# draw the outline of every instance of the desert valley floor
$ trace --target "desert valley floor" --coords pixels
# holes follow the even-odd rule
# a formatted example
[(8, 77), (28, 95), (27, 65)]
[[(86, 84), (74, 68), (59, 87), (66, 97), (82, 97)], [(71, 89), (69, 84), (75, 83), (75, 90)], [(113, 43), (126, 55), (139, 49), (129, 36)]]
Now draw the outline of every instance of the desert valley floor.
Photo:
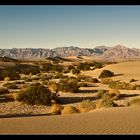
[[(3, 117), (0, 117), (0, 134), (140, 134), (140, 105), (133, 105), (131, 106), (119, 107), (99, 108), (86, 113), (71, 114), (63, 115), (46, 115), (42, 113), (42, 115), (30, 116)], [(140, 84), (140, 61), (127, 61), (125, 62), (121, 62), (114, 64), (110, 64), (102, 68), (88, 71), (83, 71), (82, 74), (93, 77), (98, 78), (98, 77), (102, 70), (106, 69), (114, 72), (117, 76), (112, 77), (113, 80), (120, 80), (125, 82), (129, 82), (132, 78), (136, 79), (135, 84)], [(89, 98), (94, 97), (96, 90), (102, 89), (106, 90), (111, 89), (106, 85), (100, 83), (96, 83), (95, 86), (89, 87), (82, 87), (81, 90), (87, 92), (85, 93), (83, 92), (75, 94), (67, 93), (60, 93), (60, 97), (69, 98), (74, 99), (82, 97)], [(140, 90), (119, 90), (121, 94), (129, 95), (115, 102), (119, 103), (117, 104), (123, 105), (134, 98), (140, 98)]]

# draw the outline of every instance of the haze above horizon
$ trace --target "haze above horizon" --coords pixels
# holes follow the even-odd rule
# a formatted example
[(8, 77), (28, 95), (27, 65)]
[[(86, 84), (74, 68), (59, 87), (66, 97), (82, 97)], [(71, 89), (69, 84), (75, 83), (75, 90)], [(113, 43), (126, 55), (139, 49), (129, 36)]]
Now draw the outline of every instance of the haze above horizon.
[(140, 43), (139, 39), (140, 33), (140, 6), (99, 6), (95, 5), (89, 6), (57, 6), (53, 6), (48, 5), (44, 6), (0, 6), (0, 49), (17, 48), (54, 48), (68, 46), (76, 46), (82, 48), (91, 48), (104, 45), (107, 46), (114, 46), (120, 44), (130, 48), (140, 48)]

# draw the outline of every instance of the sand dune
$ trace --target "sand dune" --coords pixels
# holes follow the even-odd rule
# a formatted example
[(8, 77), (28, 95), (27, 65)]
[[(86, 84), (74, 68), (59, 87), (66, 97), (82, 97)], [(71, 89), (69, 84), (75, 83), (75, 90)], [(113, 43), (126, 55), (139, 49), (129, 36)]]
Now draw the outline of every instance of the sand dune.
[(131, 107), (122, 107), (103, 109), (99, 109), (92, 112), (79, 114), (71, 115), (50, 116), (30, 117), (10, 118), (6, 118), (0, 119), (0, 133), (3, 134), (140, 134), (140, 108), (137, 106), (133, 106)]

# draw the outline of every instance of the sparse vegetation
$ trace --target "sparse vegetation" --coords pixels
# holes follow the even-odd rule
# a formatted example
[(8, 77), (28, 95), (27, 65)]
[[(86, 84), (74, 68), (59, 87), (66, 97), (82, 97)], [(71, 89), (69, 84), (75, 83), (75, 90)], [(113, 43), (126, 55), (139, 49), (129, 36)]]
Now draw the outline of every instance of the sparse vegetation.
[(89, 112), (90, 110), (94, 110), (96, 107), (95, 103), (93, 101), (89, 100), (85, 100), (83, 101), (78, 104), (78, 108), (80, 111), (81, 112)]
[(79, 85), (77, 80), (73, 79), (69, 80), (65, 79), (67, 80), (63, 79), (65, 80), (60, 80), (59, 84), (58, 82), (59, 86), (59, 91), (68, 92), (77, 93), (79, 91), (80, 85)]
[(61, 112), (62, 116), (64, 114), (71, 114), (80, 113), (80, 112), (76, 107), (69, 105), (67, 106), (65, 106), (63, 110)]
[(14, 83), (7, 83), (2, 86), (4, 86), (8, 88), (9, 89), (18, 89), (17, 85)]
[(97, 100), (96, 103), (96, 108), (107, 107), (114, 107), (117, 105), (113, 102), (113, 98), (112, 98), (107, 94), (102, 94), (104, 95), (100, 98), (102, 99)]
[(106, 84), (107, 85), (112, 84), (110, 83), (114, 81), (110, 78), (102, 78), (101, 81), (102, 84)]
[(76, 68), (72, 69), (72, 74), (80, 74), (80, 70)]
[(62, 113), (60, 112), (65, 108), (63, 106), (56, 104), (52, 106), (50, 110), (50, 113), (54, 115), (58, 115)]
[(9, 93), (8, 89), (5, 87), (0, 87), (0, 95)]
[(48, 88), (43, 86), (44, 85), (38, 84), (34, 85), (33, 85), (27, 88), (23, 89), (19, 91), (19, 95), (17, 99), (19, 101), (21, 101), (27, 104), (36, 105), (51, 105), (52, 98), (51, 96), (51, 92)]
[(4, 68), (1, 72), (0, 79), (3, 80), (4, 80), (4, 78), (8, 77), (8, 80), (19, 80), (20, 78), (20, 77), (19, 73), (15, 71), (12, 67), (8, 67)]

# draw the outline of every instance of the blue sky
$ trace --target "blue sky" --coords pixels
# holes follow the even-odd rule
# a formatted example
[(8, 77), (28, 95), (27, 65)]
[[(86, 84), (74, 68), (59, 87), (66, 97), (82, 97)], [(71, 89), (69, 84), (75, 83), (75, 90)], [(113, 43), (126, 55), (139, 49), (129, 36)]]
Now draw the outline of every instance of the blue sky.
[(88, 6), (53, 6), (48, 5), (44, 6), (0, 6), (0, 48), (53, 48), (65, 46), (76, 46), (84, 48), (92, 48), (96, 46), (104, 45), (109, 46), (114, 46), (118, 44), (122, 44), (123, 45), (131, 48), (135, 47), (136, 48), (140, 48), (140, 6), (94, 6), (96, 5)]

